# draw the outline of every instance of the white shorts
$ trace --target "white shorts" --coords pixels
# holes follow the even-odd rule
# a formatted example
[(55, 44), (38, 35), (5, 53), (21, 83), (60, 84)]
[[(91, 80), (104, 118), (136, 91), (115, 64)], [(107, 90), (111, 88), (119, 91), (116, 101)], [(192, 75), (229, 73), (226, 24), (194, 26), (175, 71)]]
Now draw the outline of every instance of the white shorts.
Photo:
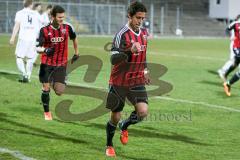
[(16, 49), (15, 53), (17, 57), (23, 58), (27, 57), (25, 58), (32, 58), (36, 57), (37, 54), (36, 49), (36, 41), (27, 41), (20, 39), (19, 39), (17, 43)]

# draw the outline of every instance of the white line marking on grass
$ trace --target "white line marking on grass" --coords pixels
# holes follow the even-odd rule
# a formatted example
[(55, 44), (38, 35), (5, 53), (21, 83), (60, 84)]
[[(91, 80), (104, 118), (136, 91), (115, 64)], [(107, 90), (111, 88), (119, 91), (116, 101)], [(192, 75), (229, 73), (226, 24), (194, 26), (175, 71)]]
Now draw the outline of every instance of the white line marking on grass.
[(226, 110), (236, 112), (240, 112), (240, 110), (232, 108), (226, 106), (211, 104), (204, 102), (198, 101), (200, 102), (187, 100), (182, 99), (178, 99), (167, 97), (157, 96), (153, 98), (157, 99), (161, 99), (164, 100), (177, 102), (182, 103), (192, 104), (206, 106), (212, 108), (214, 108)]
[[(154, 55), (166, 56), (173, 57), (187, 58), (190, 59), (204, 60), (219, 61), (226, 61), (226, 58), (211, 57), (199, 56), (192, 56), (180, 54), (167, 53), (155, 52), (150, 51), (147, 53)], [(101, 51), (108, 52), (103, 49), (105, 48), (90, 46), (83, 45), (85, 46), (80, 45), (79, 48), (94, 49)]]
[(226, 58), (218, 58), (212, 57), (198, 56), (192, 56), (186, 55), (180, 54), (182, 55), (177, 54), (167, 53), (150, 52), (147, 52), (154, 55), (168, 56), (172, 57), (176, 57), (184, 58), (193, 59), (204, 60), (219, 61), (226, 61)]
[(28, 157), (22, 154), (18, 151), (13, 151), (5, 148), (1, 148), (0, 146), (0, 153), (7, 153), (15, 157), (16, 158), (20, 159), (21, 160), (36, 160), (34, 158)]
[[(172, 101), (181, 103), (192, 104), (205, 106), (211, 108), (221, 109), (230, 111), (235, 112), (240, 112), (240, 110), (239, 109), (235, 109), (230, 107), (219, 105), (214, 104), (210, 104), (206, 102), (198, 101), (194, 101), (183, 99), (177, 99), (168, 97), (160, 96), (151, 97), (154, 99), (160, 99), (168, 101)], [(75, 85), (85, 87), (100, 89), (105, 90), (108, 88), (101, 87), (90, 85), (85, 84), (83, 85), (79, 83), (71, 82), (67, 82), (67, 84)], [(0, 70), (0, 72), (14, 74), (18, 74), (18, 72), (5, 70)], [(39, 76), (32, 75), (32, 77), (37, 79), (38, 77)]]
[[(185, 58), (192, 59), (203, 60), (218, 61), (225, 61), (228, 59), (224, 58), (213, 57), (197, 56), (192, 56), (180, 54), (167, 53), (155, 52), (150, 51), (149, 53), (148, 51), (149, 54), (163, 56), (176, 57)], [(104, 50), (104, 47), (86, 46), (88, 45), (79, 45), (79, 48), (91, 49), (95, 49), (103, 52), (111, 54), (110, 53), (110, 52)], [(0, 44), (0, 47), (4, 47), (9, 46), (9, 45)], [(69, 47), (73, 47), (73, 45), (69, 45)]]
[(2, 73), (11, 74), (15, 74), (20, 75), (20, 73), (19, 72), (6, 70), (1, 69), (0, 72)]

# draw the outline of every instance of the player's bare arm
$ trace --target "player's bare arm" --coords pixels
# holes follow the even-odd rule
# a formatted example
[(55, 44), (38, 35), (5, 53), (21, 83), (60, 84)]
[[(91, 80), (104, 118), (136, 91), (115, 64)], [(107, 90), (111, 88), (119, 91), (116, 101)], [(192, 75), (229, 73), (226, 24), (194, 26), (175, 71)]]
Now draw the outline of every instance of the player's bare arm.
[(10, 39), (10, 43), (9, 41), (10, 45), (14, 45), (15, 39), (18, 32), (20, 28), (20, 22), (15, 22), (15, 23), (12, 34), (12, 35)]
[(78, 45), (78, 41), (76, 37), (74, 40), (73, 38), (73, 40), (74, 54), (72, 58), (71, 63), (73, 63), (79, 58)]

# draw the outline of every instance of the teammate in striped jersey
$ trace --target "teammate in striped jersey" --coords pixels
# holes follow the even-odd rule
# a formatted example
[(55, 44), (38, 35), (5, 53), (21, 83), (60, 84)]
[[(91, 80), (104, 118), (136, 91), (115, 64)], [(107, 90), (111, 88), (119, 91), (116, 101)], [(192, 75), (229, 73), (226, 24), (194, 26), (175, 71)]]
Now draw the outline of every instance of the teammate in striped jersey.
[(121, 117), (121, 112), (125, 104), (126, 97), (132, 104), (135, 108), (129, 117), (129, 118), (119, 123), (119, 127), (121, 131), (120, 139), (123, 144), (127, 144), (128, 140), (128, 126), (135, 124), (143, 120), (143, 118), (147, 116), (148, 106), (148, 99), (145, 87), (145, 84), (149, 84), (150, 80), (148, 75), (146, 59), (147, 42), (147, 38), (148, 34), (145, 28), (141, 28), (141, 27), (147, 11), (145, 6), (141, 3), (136, 1), (136, 2), (131, 3), (128, 9), (128, 23), (122, 27), (122, 28), (115, 36), (112, 47), (111, 52), (111, 62), (113, 66), (111, 73), (109, 82), (110, 86), (106, 104), (107, 108), (111, 110), (111, 117), (106, 126), (107, 140), (106, 156), (116, 156), (112, 140), (118, 123)]
[(240, 76), (240, 71), (236, 72), (231, 78), (231, 79), (227, 81), (227, 75), (232, 71), (239, 65), (240, 61), (240, 15), (238, 15), (236, 19), (236, 21), (232, 22), (227, 29), (229, 31), (233, 30), (234, 32), (234, 37), (232, 47), (231, 59), (227, 62), (223, 68), (219, 73), (220, 77), (225, 77), (222, 79), (226, 79), (223, 85), (224, 86), (224, 90), (227, 96), (230, 96), (231, 94), (230, 89), (231, 91), (231, 85), (235, 83), (235, 82), (239, 80)]
[(234, 48), (237, 48), (237, 46), (240, 40), (239, 33), (239, 29), (237, 27), (240, 22), (240, 16), (239, 14), (236, 18), (236, 20), (231, 23), (226, 30), (228, 34), (229, 33), (231, 32), (231, 36), (230, 41), (231, 39), (230, 46), (230, 59), (226, 62), (222, 68), (218, 70), (218, 73), (221, 79), (225, 82), (227, 81), (227, 78), (230, 73), (238, 66), (238, 62), (236, 56), (234, 52)]
[(73, 42), (73, 44), (75, 53), (72, 59), (72, 64), (78, 57), (78, 50), (77, 39), (76, 34), (71, 24), (64, 22), (65, 15), (65, 11), (62, 7), (57, 5), (53, 7), (51, 14), (53, 20), (50, 24), (46, 26), (41, 28), (38, 40), (39, 43), (37, 49), (38, 52), (41, 53), (41, 62), (39, 74), (39, 78), (42, 85), (42, 91), (41, 98), (44, 110), (45, 120), (52, 120), (52, 116), (49, 110), (49, 104), (50, 98), (49, 94), (50, 90), (50, 84), (51, 84), (56, 94), (60, 96), (64, 92), (65, 88), (65, 84), (66, 70), (68, 58), (68, 36)]

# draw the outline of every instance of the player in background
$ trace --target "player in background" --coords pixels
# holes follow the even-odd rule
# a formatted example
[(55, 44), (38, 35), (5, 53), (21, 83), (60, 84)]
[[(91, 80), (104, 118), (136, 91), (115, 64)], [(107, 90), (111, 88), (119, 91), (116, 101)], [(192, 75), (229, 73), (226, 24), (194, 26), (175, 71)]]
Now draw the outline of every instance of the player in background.
[[(233, 50), (233, 62), (231, 66), (229, 68), (229, 72), (236, 68), (239, 65), (240, 61), (240, 15), (236, 18), (238, 18), (238, 21), (236, 21), (230, 24), (230, 26), (228, 28), (229, 32), (230, 30), (234, 30), (234, 35)], [(225, 82), (224, 81), (223, 87), (224, 85), (224, 90), (227, 96), (231, 96), (231, 91), (230, 93), (231, 87), (232, 83), (233, 84), (240, 79), (240, 71), (237, 71), (231, 78), (231, 79)]]
[[(42, 4), (40, 3), (34, 3), (33, 8), (33, 10), (37, 12), (41, 18), (41, 25), (39, 29), (40, 32), (40, 28), (44, 26), (43, 18), (42, 13)], [(35, 68), (37, 66), (37, 62), (36, 62), (38, 58), (38, 54), (35, 54), (35, 57), (33, 58), (34, 60), (33, 59), (34, 63), (35, 64), (33, 64)]]
[(33, 6), (33, 10), (37, 11), (41, 17), (42, 13), (42, 4), (40, 3), (35, 3)]
[[(30, 81), (31, 74), (33, 66), (34, 60), (35, 55), (37, 54), (36, 49), (36, 39), (38, 35), (41, 23), (41, 18), (37, 12), (32, 10), (32, 0), (23, 0), (24, 8), (16, 13), (15, 19), (15, 23), (10, 41), (10, 44), (13, 45), (17, 34), (19, 30), (19, 33), (18, 40), (15, 53), (16, 55), (16, 60), (17, 66), (22, 75), (22, 78), (18, 81), (26, 83)], [(26, 57), (26, 64), (25, 66), (24, 60)]]
[(146, 90), (144, 85), (150, 83), (149, 75), (148, 74), (146, 61), (147, 39), (148, 34), (146, 29), (141, 27), (146, 15), (147, 10), (145, 6), (141, 3), (136, 1), (130, 4), (127, 11), (128, 17), (128, 22), (115, 36), (113, 41), (113, 45), (111, 51), (111, 62), (113, 66), (109, 82), (110, 87), (109, 90), (106, 107), (111, 110), (111, 114), (110, 119), (107, 123), (106, 128), (107, 141), (106, 146), (106, 156), (112, 157), (116, 156), (112, 140), (114, 136), (117, 125), (120, 120), (121, 116), (121, 112), (125, 104), (125, 100), (126, 98), (131, 102), (134, 107), (134, 111), (130, 115), (128, 119), (124, 120), (119, 123), (119, 127), (121, 131), (120, 139), (122, 144), (127, 144), (128, 140), (128, 127), (141, 121), (147, 116), (148, 108), (148, 99)]
[[(37, 11), (41, 17), (41, 26), (40, 28), (49, 24), (50, 22), (50, 18), (49, 20), (50, 14), (50, 12), (52, 8), (52, 5), (48, 5), (47, 8), (47, 9), (44, 13), (42, 9), (42, 4), (40, 3), (35, 3), (33, 7), (33, 10)], [(37, 64), (36, 62), (38, 58), (38, 54), (36, 54), (36, 56), (34, 58), (34, 66), (38, 65)]]
[(44, 26), (49, 24), (51, 20), (51, 12), (50, 14), (52, 7), (52, 5), (49, 5), (45, 8), (47, 9), (43, 12), (42, 17)]
[(237, 32), (238, 32), (239, 29), (235, 27), (234, 28), (235, 24), (240, 22), (240, 15), (238, 15), (235, 20), (230, 24), (226, 30), (227, 34), (230, 34), (230, 59), (226, 62), (222, 68), (218, 70), (219, 77), (225, 82), (227, 81), (227, 78), (230, 73), (238, 66), (238, 61), (235, 55), (234, 50), (234, 45), (236, 46), (240, 38)]
[(40, 27), (41, 28), (46, 25), (45, 24), (43, 17), (43, 16), (42, 12), (43, 14), (42, 5), (41, 3), (35, 3), (33, 6), (33, 10), (37, 12), (41, 18), (41, 24), (39, 29), (40, 31)]
[(52, 115), (49, 109), (50, 95), (49, 96), (50, 90), (50, 85), (58, 96), (62, 95), (65, 89), (65, 85), (66, 70), (68, 58), (68, 36), (73, 41), (74, 51), (75, 53), (72, 59), (72, 63), (78, 59), (78, 47), (76, 34), (71, 24), (64, 22), (65, 16), (65, 10), (61, 6), (57, 5), (53, 7), (51, 12), (52, 20), (50, 24), (46, 26), (41, 28), (39, 35), (38, 41), (37, 50), (41, 55), (41, 62), (39, 74), (39, 79), (42, 84), (42, 91), (41, 98), (44, 110), (44, 114), (45, 120), (52, 120)]

